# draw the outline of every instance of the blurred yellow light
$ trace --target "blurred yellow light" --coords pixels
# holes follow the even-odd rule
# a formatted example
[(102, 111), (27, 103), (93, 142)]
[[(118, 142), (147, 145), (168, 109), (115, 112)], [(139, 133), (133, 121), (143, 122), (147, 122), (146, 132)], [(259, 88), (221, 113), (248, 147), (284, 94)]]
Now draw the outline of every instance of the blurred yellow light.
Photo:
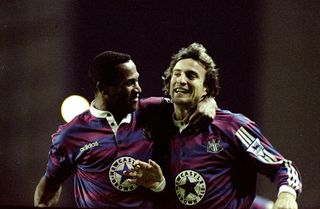
[(83, 97), (78, 95), (74, 95), (67, 97), (63, 102), (61, 108), (61, 112), (63, 119), (67, 122), (71, 121), (74, 117), (88, 109), (89, 109), (90, 105), (88, 101)]

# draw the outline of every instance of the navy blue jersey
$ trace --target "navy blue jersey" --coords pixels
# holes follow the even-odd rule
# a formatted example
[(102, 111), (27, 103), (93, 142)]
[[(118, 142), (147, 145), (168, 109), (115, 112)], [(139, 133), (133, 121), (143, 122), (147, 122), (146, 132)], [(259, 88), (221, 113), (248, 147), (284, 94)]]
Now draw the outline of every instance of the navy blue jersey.
[[(235, 114), (228, 111), (221, 110), (217, 110), (216, 117), (212, 123), (208, 125), (195, 127), (189, 126), (180, 133), (178, 128), (173, 126), (169, 132), (169, 136), (161, 136), (168, 138), (167, 145), (169, 152), (166, 158), (169, 163), (167, 167), (163, 163), (168, 180), (166, 195), (167, 201), (166, 208), (191, 208), (220, 209), (224, 208), (231, 209), (243, 209), (250, 208), (255, 196), (256, 182), (256, 176), (258, 172), (263, 174), (270, 178), (275, 183), (278, 188), (290, 189), (298, 194), (301, 192), (301, 182), (299, 173), (291, 161), (284, 158), (269, 142), (261, 133), (256, 124), (244, 116), (239, 114)], [(174, 205), (169, 207), (170, 198), (175, 198)], [(163, 138), (160, 140), (164, 143), (167, 139)], [(164, 149), (162, 155), (166, 156)], [(162, 145), (162, 149), (167, 146)]]
[(91, 105), (90, 109), (74, 118), (72, 121), (59, 127), (58, 131), (52, 135), (52, 144), (49, 153), (49, 157), (46, 175), (49, 180), (61, 183), (70, 176), (74, 174), (74, 186), (75, 200), (78, 206), (83, 208), (87, 207), (91, 208), (95, 207), (114, 208), (153, 208), (148, 196), (152, 192), (144, 188), (128, 183), (127, 179), (121, 174), (132, 167), (132, 163), (137, 159), (145, 161), (151, 158), (153, 141), (147, 133), (143, 126), (142, 119), (147, 123), (147, 118), (156, 115), (145, 115), (143, 118), (143, 109), (148, 110), (148, 105), (161, 103), (162, 98), (152, 98), (144, 101), (140, 101), (137, 110), (123, 119), (121, 123), (117, 124), (110, 112), (97, 110)]

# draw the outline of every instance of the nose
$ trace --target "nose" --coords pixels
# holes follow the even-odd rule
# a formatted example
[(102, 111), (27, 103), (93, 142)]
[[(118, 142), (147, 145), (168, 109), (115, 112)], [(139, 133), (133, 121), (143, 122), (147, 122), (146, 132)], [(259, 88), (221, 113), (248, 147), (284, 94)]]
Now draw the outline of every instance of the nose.
[(137, 93), (141, 93), (142, 91), (141, 86), (140, 88), (139, 82), (136, 82), (134, 88), (134, 89)]
[(186, 75), (183, 73), (182, 72), (178, 78), (177, 76), (177, 82), (179, 82), (181, 84), (185, 84), (187, 79)]

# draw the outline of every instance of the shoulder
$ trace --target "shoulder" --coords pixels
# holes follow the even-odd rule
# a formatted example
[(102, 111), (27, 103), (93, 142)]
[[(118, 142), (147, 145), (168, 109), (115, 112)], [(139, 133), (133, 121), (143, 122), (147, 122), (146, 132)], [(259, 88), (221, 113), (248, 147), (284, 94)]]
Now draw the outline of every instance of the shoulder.
[(83, 127), (87, 126), (87, 125), (90, 121), (94, 119), (89, 110), (86, 111), (74, 117), (71, 121), (59, 126), (58, 127), (57, 131), (51, 135), (53, 143), (64, 143), (67, 141), (71, 141), (66, 139), (70, 138), (70, 136), (74, 136), (77, 135)]
[(58, 131), (64, 131), (72, 129), (76, 126), (82, 124), (89, 123), (95, 117), (89, 112), (91, 111), (87, 110), (82, 113), (76, 116), (70, 121), (62, 125), (60, 125)]
[(150, 97), (148, 98), (140, 99), (137, 107), (137, 112), (141, 113), (142, 115), (157, 114), (164, 114), (172, 112), (173, 105), (170, 99), (163, 97)]
[(140, 99), (138, 104), (138, 108), (143, 108), (141, 109), (146, 108), (152, 106), (157, 106), (162, 105), (171, 104), (171, 100), (167, 98), (163, 97), (147, 97), (149, 98), (144, 98)]
[(143, 124), (145, 128), (148, 127), (152, 127), (152, 129), (154, 129), (158, 127), (162, 127), (166, 122), (172, 120), (173, 106), (173, 105), (170, 99), (162, 97), (148, 97), (150, 98), (141, 99), (139, 102), (136, 113), (136, 117), (138, 122)]
[(216, 116), (214, 120), (214, 123), (226, 123), (231, 124), (229, 123), (239, 124), (243, 124), (252, 123), (253, 121), (244, 115), (239, 113), (234, 113), (228, 110), (226, 110), (218, 109), (216, 112)]
[(233, 113), (229, 111), (225, 110), (217, 110), (217, 115), (214, 121), (213, 122), (214, 126), (224, 133), (225, 134), (232, 138), (236, 137), (236, 138), (240, 139), (243, 138), (238, 136), (243, 136), (243, 134), (250, 137), (263, 139), (265, 141), (267, 140), (263, 135), (259, 126), (253, 121), (247, 117), (242, 114), (237, 113)]
[(234, 113), (228, 110), (226, 110), (218, 109), (216, 112), (216, 116), (213, 122), (213, 125), (217, 126), (218, 128), (223, 130), (227, 130), (233, 133), (235, 133), (239, 128), (244, 127), (251, 127), (256, 126), (254, 121), (253, 121), (244, 115), (239, 113)]

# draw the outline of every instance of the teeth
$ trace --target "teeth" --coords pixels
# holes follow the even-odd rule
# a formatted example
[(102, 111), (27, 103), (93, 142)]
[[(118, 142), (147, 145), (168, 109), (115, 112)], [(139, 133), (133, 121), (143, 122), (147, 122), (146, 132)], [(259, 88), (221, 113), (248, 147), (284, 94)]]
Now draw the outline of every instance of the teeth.
[(135, 102), (139, 100), (139, 97), (134, 97), (136, 98), (132, 98), (131, 101), (135, 101)]
[(180, 88), (178, 88), (176, 89), (175, 90), (176, 93), (182, 92), (180, 93), (187, 93), (188, 91), (188, 90)]

